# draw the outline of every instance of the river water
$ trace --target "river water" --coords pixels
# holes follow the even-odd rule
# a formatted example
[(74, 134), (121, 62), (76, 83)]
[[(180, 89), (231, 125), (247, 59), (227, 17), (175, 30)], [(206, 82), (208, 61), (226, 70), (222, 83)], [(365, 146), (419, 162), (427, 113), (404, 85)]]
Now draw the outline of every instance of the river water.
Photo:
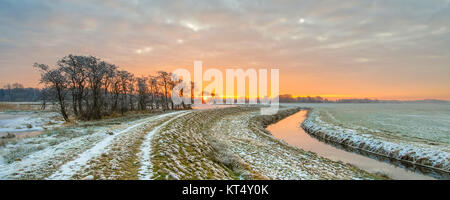
[(307, 151), (315, 152), (319, 155), (334, 161), (340, 161), (351, 164), (370, 173), (379, 173), (384, 174), (393, 179), (410, 180), (431, 180), (435, 178), (423, 174), (419, 172), (414, 172), (408, 169), (375, 159), (371, 158), (352, 152), (346, 151), (342, 149), (320, 141), (306, 133), (300, 126), (300, 125), (306, 118), (307, 111), (301, 111), (267, 127), (267, 130), (271, 132), (273, 136), (286, 142), (290, 145), (298, 147)]

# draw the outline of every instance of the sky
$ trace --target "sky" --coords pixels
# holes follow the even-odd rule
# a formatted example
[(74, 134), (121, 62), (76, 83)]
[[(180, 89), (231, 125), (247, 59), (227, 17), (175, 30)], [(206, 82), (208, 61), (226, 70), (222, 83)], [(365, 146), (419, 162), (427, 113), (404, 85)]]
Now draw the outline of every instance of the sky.
[(335, 98), (365, 97), (383, 99), (450, 99), (450, 0), (391, 0), (381, 1), (359, 0), (334, 1), (324, 0), (298, 1), (281, 0), (273, 1), (237, 1), (233, 0), (213, 1), (196, 1), (84, 0), (0, 0), (0, 86), (18, 81), (26, 86), (38, 87), (39, 73), (31, 67), (36, 62), (55, 66), (57, 60), (68, 54), (93, 55), (140, 76), (152, 74), (160, 70), (170, 71), (180, 67), (192, 69), (194, 60), (203, 61), (204, 70), (209, 68), (280, 69), (280, 94), (323, 96)]

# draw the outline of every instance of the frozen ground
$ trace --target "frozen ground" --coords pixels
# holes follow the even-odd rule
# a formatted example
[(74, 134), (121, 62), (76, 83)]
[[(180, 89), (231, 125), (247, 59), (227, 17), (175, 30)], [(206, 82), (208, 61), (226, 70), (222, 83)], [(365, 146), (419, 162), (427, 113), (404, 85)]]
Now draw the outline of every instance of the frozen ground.
[(339, 162), (335, 162), (288, 145), (266, 132), (258, 117), (260, 111), (256, 108), (245, 108), (238, 107), (231, 108), (201, 111), (189, 114), (172, 123), (164, 133), (157, 136), (153, 146), (154, 166), (154, 178), (159, 179), (292, 179), (296, 180), (301, 179), (375, 179), (375, 176), (346, 164)]
[[(314, 153), (304, 151), (295, 147), (290, 146), (284, 142), (272, 136), (261, 127), (257, 118), (259, 111), (250, 112), (248, 111), (224, 117), (215, 124), (211, 132), (215, 141), (222, 143), (227, 146), (229, 154), (238, 155), (241, 162), (246, 163), (253, 170), (265, 178), (278, 180), (321, 179), (374, 179), (374, 177), (366, 172), (355, 168), (352, 166), (339, 162), (335, 162), (319, 156)], [(288, 110), (283, 110), (280, 112), (285, 112)]]
[(404, 160), (423, 165), (450, 171), (450, 104), (420, 104), (412, 103), (410, 104), (325, 104), (321, 105), (305, 104), (299, 104), (305, 107), (312, 107), (313, 109), (308, 118), (302, 125), (310, 134), (353, 147), (365, 150), (400, 160)]
[(9, 111), (5, 112), (0, 112), (0, 135), (3, 135), (7, 133), (32, 132), (30, 131), (42, 131), (45, 129), (52, 128), (62, 124), (63, 123), (62, 119), (58, 113), (54, 112), (27, 111)]
[(335, 162), (290, 146), (267, 133), (258, 117), (259, 109), (244, 107), (181, 111), (159, 114), (144, 114), (112, 119), (81, 123), (52, 129), (39, 136), (9, 142), (0, 147), (0, 179), (192, 179), (373, 179), (377, 177), (346, 164)]
[[(0, 148), (0, 179), (38, 179), (51, 178), (70, 179), (85, 168), (91, 165), (92, 161), (110, 150), (109, 148), (118, 143), (122, 145), (128, 145), (128, 143), (118, 141), (127, 136), (134, 136), (142, 130), (150, 126), (154, 125), (153, 119), (159, 119), (154, 121), (158, 123), (160, 119), (153, 115), (138, 115), (136, 116), (82, 123), (73, 126), (56, 128), (36, 137), (32, 137), (9, 142)], [(128, 150), (125, 148), (119, 150)], [(123, 153), (121, 156), (127, 155)]]

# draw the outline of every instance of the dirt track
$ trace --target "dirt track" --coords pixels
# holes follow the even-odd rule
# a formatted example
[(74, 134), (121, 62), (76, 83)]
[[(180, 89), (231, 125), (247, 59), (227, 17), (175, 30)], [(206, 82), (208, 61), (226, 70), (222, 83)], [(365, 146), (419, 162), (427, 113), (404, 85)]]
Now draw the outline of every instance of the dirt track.
[[(145, 117), (137, 120), (121, 122), (110, 126), (93, 128), (93, 133), (75, 136), (57, 144), (33, 151), (14, 161), (0, 163), (0, 179), (367, 179), (372, 179), (374, 176), (348, 165), (331, 161), (308, 152), (289, 146), (270, 135), (263, 127), (266, 124), (280, 119), (280, 117), (258, 117), (260, 109), (243, 107), (217, 109), (181, 111)], [(56, 136), (48, 134), (32, 141), (36, 142)], [(287, 114), (283, 110), (281, 115), (287, 115), (295, 111), (291, 111)], [(88, 131), (80, 128), (82, 133)]]

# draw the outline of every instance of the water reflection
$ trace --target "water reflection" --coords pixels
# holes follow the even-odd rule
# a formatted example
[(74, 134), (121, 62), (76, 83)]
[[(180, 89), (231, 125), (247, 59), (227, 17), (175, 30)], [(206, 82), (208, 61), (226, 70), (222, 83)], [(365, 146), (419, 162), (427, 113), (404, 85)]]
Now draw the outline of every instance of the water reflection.
[[(372, 173), (379, 173), (384, 174), (394, 179), (411, 180), (427, 180), (434, 179), (433, 177), (441, 179), (449, 179), (448, 174), (442, 174), (430, 169), (423, 169), (419, 170), (420, 166), (405, 166), (405, 164), (399, 164), (400, 161), (385, 158), (379, 158), (374, 154), (370, 155), (365, 152), (361, 155), (353, 152), (349, 152), (343, 149), (343, 147), (335, 146), (336, 144), (328, 145), (331, 143), (324, 143), (306, 133), (299, 125), (305, 120), (307, 112), (306, 110), (297, 113), (282, 120), (275, 124), (268, 126), (267, 129), (276, 137), (283, 140), (289, 144), (305, 150), (317, 153), (319, 155), (335, 161), (340, 161), (351, 164), (359, 168)], [(421, 174), (423, 173), (428, 175)]]

